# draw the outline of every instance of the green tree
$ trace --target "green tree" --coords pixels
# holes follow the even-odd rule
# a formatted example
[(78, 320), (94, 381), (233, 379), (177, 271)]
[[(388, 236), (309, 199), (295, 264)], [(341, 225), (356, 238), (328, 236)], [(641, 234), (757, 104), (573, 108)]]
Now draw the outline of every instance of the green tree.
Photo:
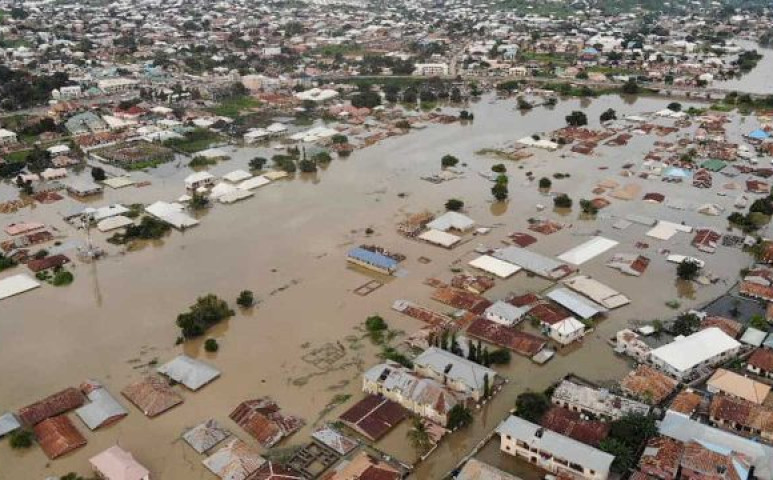
[(549, 190), (552, 186), (552, 182), (549, 178), (545, 177), (541, 177), (538, 183), (538, 187), (543, 190)]
[(236, 301), (237, 305), (244, 308), (248, 308), (254, 305), (254, 295), (252, 291), (248, 290), (244, 290), (239, 293)]
[(677, 265), (677, 277), (682, 280), (691, 280), (695, 279), (698, 275), (700, 271), (700, 267), (698, 263), (694, 261), (690, 260), (685, 260)]
[(263, 169), (267, 163), (268, 161), (266, 158), (262, 157), (255, 157), (249, 161), (249, 168), (252, 170), (258, 171)]
[(11, 448), (16, 449), (25, 449), (30, 448), (33, 444), (34, 435), (32, 431), (25, 429), (18, 429), (11, 433), (9, 437), (9, 441)]
[(671, 330), (674, 335), (682, 335), (687, 336), (697, 331), (700, 325), (700, 318), (696, 315), (692, 313), (685, 313), (678, 316), (673, 323)]
[(617, 118), (615, 110), (611, 108), (609, 108), (600, 115), (600, 120), (601, 122), (605, 122), (615, 120), (617, 120)]
[(472, 413), (468, 408), (461, 404), (457, 404), (452, 407), (448, 415), (448, 419), (446, 427), (450, 430), (455, 430), (459, 428), (463, 428), (471, 424), (473, 420)]
[(550, 408), (550, 401), (544, 393), (534, 392), (525, 392), (517, 396), (516, 403), (516, 415), (533, 423), (538, 423), (547, 410)]
[(657, 426), (654, 418), (647, 415), (637, 414), (628, 414), (617, 420), (612, 422), (611, 421), (609, 437), (617, 440), (623, 443), (635, 452), (646, 440), (657, 434)]
[(616, 439), (612, 438), (608, 438), (601, 441), (599, 445), (599, 449), (615, 457), (612, 464), (612, 470), (618, 473), (623, 474), (633, 467), (635, 463), (634, 454), (632, 450), (627, 445)]
[(769, 328), (769, 325), (765, 317), (759, 314), (754, 314), (750, 319), (750, 326), (757, 329), (762, 331), (767, 332)]
[(590, 215), (596, 215), (598, 212), (598, 208), (589, 200), (585, 199), (581, 199), (579, 204), (583, 213)]
[(190, 338), (203, 335), (207, 329), (225, 319), (234, 315), (234, 311), (230, 309), (226, 302), (213, 294), (209, 294), (198, 298), (195, 304), (190, 307), (188, 312), (185, 312), (178, 315), (176, 323), (181, 330), (183, 337)]
[(625, 94), (633, 95), (638, 94), (640, 90), (639, 86), (634, 78), (629, 78), (629, 80), (624, 84), (621, 91)]
[(329, 163), (332, 161), (332, 157), (329, 152), (323, 151), (321, 152), (316, 153), (312, 156), (312, 160), (316, 163), (324, 165)]
[(668, 104), (667, 108), (672, 111), (675, 112), (680, 112), (682, 109), (682, 105), (678, 102), (672, 102)]
[(413, 419), (412, 427), (407, 434), (409, 440), (416, 451), (421, 455), (422, 455), (429, 451), (432, 445), (432, 441), (428, 431), (421, 418), (417, 417)]
[(91, 170), (91, 175), (94, 181), (96, 182), (100, 182), (105, 181), (107, 177), (105, 172), (103, 168), (99, 167), (93, 167)]
[(464, 202), (459, 199), (453, 198), (448, 200), (445, 204), (445, 206), (446, 210), (451, 211), (459, 211), (463, 209), (464, 207)]
[(210, 338), (205, 341), (204, 346), (205, 351), (211, 353), (217, 352), (219, 349), (219, 345), (216, 339), (212, 338)]
[(331, 139), (332, 143), (337, 144), (347, 144), (348, 142), (348, 137), (345, 135), (340, 134), (336, 134), (331, 137)]
[(581, 111), (573, 111), (571, 114), (566, 116), (565, 119), (568, 125), (574, 127), (578, 127), (587, 125), (588, 121), (585, 113)]
[(496, 164), (491, 167), (491, 170), (496, 173), (503, 174), (507, 172), (507, 169), (505, 165), (500, 163), (501, 164)]
[(553, 198), (554, 203), (554, 207), (559, 208), (571, 208), (573, 204), (572, 199), (566, 194), (561, 194)]
[(308, 173), (312, 173), (317, 171), (317, 166), (315, 162), (311, 160), (305, 159), (299, 161), (299, 168), (301, 172)]
[(508, 188), (506, 184), (498, 182), (490, 189), (492, 194), (496, 200), (501, 202), (507, 199), (509, 194)]
[(445, 154), (441, 159), (441, 165), (443, 168), (452, 167), (456, 166), (459, 162), (458, 158), (452, 155), (448, 154)]
[(511, 359), (511, 354), (509, 350), (505, 349), (499, 349), (492, 351), (489, 355), (489, 360), (492, 365), (502, 365), (510, 363)]

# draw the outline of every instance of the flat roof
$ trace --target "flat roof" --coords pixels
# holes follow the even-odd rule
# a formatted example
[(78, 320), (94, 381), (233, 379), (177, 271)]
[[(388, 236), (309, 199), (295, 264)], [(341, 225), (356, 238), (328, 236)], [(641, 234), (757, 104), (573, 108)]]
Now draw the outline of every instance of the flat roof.
[(428, 230), (417, 237), (428, 242), (448, 248), (449, 248), (459, 242), (461, 238), (455, 235), (447, 233), (443, 231), (437, 230)]
[(170, 378), (192, 390), (196, 391), (220, 376), (220, 371), (205, 363), (184, 355), (180, 355), (167, 363), (157, 368), (158, 372)]
[(522, 268), (516, 265), (504, 261), (488, 255), (483, 255), (469, 262), (468, 265), (494, 275), (501, 278), (508, 278), (521, 270)]
[(356, 247), (348, 251), (347, 256), (381, 268), (389, 270), (396, 268), (399, 262), (395, 259), (379, 253), (371, 251), (361, 247)]
[(36, 288), (40, 286), (40, 284), (27, 274), (18, 274), (0, 280), (0, 301), (15, 295), (23, 293)]
[[(553, 259), (539, 254), (525, 248), (515, 247), (507, 247), (496, 251), (492, 255), (496, 258), (521, 267), (526, 270), (547, 278), (556, 278), (556, 272), (566, 264)], [(558, 279), (566, 274), (562, 269)]]
[(587, 297), (597, 303), (608, 309), (614, 309), (628, 304), (631, 301), (626, 296), (606, 285), (588, 276), (580, 275), (576, 276), (564, 281), (569, 288)]
[(588, 261), (618, 245), (618, 242), (601, 236), (597, 236), (565, 252), (557, 257), (560, 260), (575, 265), (580, 265)]
[(716, 327), (711, 327), (682, 338), (677, 338), (672, 342), (651, 351), (651, 356), (655, 357), (681, 372), (687, 371), (699, 364), (727, 351), (740, 347), (741, 344)]

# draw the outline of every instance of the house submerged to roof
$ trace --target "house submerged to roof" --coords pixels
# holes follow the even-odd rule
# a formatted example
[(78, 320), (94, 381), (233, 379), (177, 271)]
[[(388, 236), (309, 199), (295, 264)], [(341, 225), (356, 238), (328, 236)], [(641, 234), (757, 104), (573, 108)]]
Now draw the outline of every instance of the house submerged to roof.
[(192, 391), (196, 391), (216, 379), (220, 376), (220, 371), (203, 362), (184, 355), (180, 355), (169, 362), (157, 368), (158, 372), (183, 385)]

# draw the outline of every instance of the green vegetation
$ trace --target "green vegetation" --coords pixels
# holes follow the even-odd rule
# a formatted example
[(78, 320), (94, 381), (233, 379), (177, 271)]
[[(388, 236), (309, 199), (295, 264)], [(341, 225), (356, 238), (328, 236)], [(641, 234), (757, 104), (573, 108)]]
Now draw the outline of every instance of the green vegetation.
[(94, 167), (91, 169), (91, 173), (92, 179), (96, 182), (100, 182), (105, 181), (107, 177), (105, 172), (103, 168), (99, 167)]
[(569, 126), (576, 127), (585, 126), (588, 122), (587, 117), (585, 113), (581, 111), (574, 111), (570, 114), (565, 117), (566, 122)]
[(600, 445), (600, 449), (616, 456), (612, 468), (617, 472), (621, 473), (626, 471), (634, 465), (636, 452), (648, 439), (657, 434), (657, 428), (654, 418), (639, 414), (628, 414), (620, 419), (612, 422), (609, 435)]
[(242, 290), (238, 296), (236, 302), (239, 306), (244, 308), (248, 308), (253, 306), (255, 301), (253, 292), (249, 290)]
[(432, 446), (432, 441), (428, 431), (421, 418), (416, 416), (413, 421), (411, 429), (407, 432), (407, 436), (412, 445), (419, 455), (422, 455), (429, 451)]
[(388, 331), (388, 326), (382, 317), (378, 315), (372, 315), (367, 318), (365, 322), (365, 328), (372, 341), (377, 344), (383, 343), (384, 339), (384, 333)]
[(16, 266), (17, 262), (11, 258), (4, 256), (1, 252), (0, 254), (0, 272), (4, 271), (4, 270), (12, 268)]
[(199, 128), (187, 133), (181, 138), (170, 139), (165, 141), (164, 145), (168, 147), (187, 154), (190, 154), (204, 150), (215, 144), (220, 143), (223, 139), (216, 133), (203, 128)]
[(60, 268), (55, 270), (51, 284), (55, 286), (66, 286), (71, 284), (74, 280), (74, 275), (70, 272), (64, 269)]
[(326, 151), (323, 151), (316, 153), (311, 157), (312, 161), (318, 164), (324, 165), (329, 164), (332, 160), (332, 156)]
[(263, 170), (263, 169), (269, 160), (263, 157), (255, 157), (249, 161), (249, 168), (254, 171), (258, 171)]
[(502, 365), (509, 364), (511, 360), (511, 352), (507, 349), (502, 348), (492, 351), (488, 356), (488, 361), (490, 365)]
[(298, 162), (298, 166), (301, 172), (308, 173), (312, 173), (317, 171), (317, 163), (312, 160), (307, 159), (303, 159)]
[(334, 144), (339, 144), (339, 145), (348, 143), (348, 138), (346, 135), (340, 134), (336, 134), (331, 137), (331, 142)]
[(458, 158), (452, 155), (448, 154), (445, 154), (441, 159), (441, 165), (443, 168), (452, 167), (456, 166), (459, 162)]
[(500, 181), (500, 178), (503, 177), (506, 179), (508, 177), (500, 176), (497, 180), (495, 184), (491, 189), (491, 193), (497, 201), (503, 201), (507, 199), (509, 195), (509, 193), (506, 181)]
[(545, 177), (541, 177), (538, 183), (538, 185), (539, 189), (544, 190), (549, 190), (552, 186), (552, 182), (549, 178)]
[(383, 359), (397, 363), (409, 369), (413, 368), (413, 363), (407, 356), (402, 353), (398, 351), (393, 347), (389, 346), (385, 346), (380, 354)]
[(189, 162), (188, 166), (191, 168), (201, 168), (217, 164), (217, 158), (213, 157), (201, 156), (196, 156)]
[(50, 98), (51, 91), (67, 85), (69, 81), (66, 73), (58, 72), (50, 76), (42, 75), (34, 75), (22, 70), (13, 70), (5, 66), (0, 66), (0, 109), (8, 111), (32, 107), (45, 104)]
[(451, 211), (459, 211), (463, 209), (464, 207), (464, 202), (461, 200), (454, 198), (448, 200), (445, 204), (445, 206), (446, 210)]
[(9, 441), (11, 448), (16, 449), (25, 449), (30, 448), (33, 444), (34, 436), (33, 432), (27, 429), (19, 429), (12, 432), (9, 436)]
[(579, 204), (583, 213), (590, 215), (594, 215), (595, 216), (598, 212), (598, 208), (589, 200), (585, 199), (581, 199)]
[(220, 104), (210, 109), (213, 114), (224, 117), (235, 118), (239, 117), (244, 111), (256, 108), (260, 106), (260, 101), (248, 95), (241, 95), (237, 96), (231, 97), (220, 102)]
[(609, 108), (600, 115), (600, 120), (601, 122), (605, 122), (615, 120), (617, 120), (617, 116), (615, 110), (611, 108)]
[(685, 260), (677, 265), (676, 274), (677, 272), (677, 277), (681, 280), (692, 280), (696, 278), (700, 272), (700, 267), (697, 262), (689, 260)]
[(671, 333), (675, 335), (680, 335), (687, 336), (697, 331), (700, 326), (700, 318), (696, 315), (692, 313), (683, 313), (676, 318), (671, 328)]
[(599, 449), (615, 457), (611, 466), (613, 471), (621, 474), (626, 472), (634, 466), (635, 464), (634, 452), (622, 442), (613, 438), (606, 438), (600, 442)]
[(472, 413), (468, 408), (461, 404), (458, 404), (451, 408), (448, 414), (448, 419), (446, 427), (450, 430), (454, 431), (457, 429), (467, 427), (472, 423), (473, 419)]
[(150, 216), (144, 216), (138, 225), (131, 225), (126, 228), (124, 233), (117, 233), (108, 239), (108, 242), (119, 245), (124, 244), (136, 239), (145, 240), (158, 239), (164, 236), (172, 227), (167, 223)]
[(184, 338), (190, 338), (203, 335), (210, 327), (236, 314), (228, 305), (225, 301), (213, 294), (209, 294), (198, 298), (195, 304), (190, 307), (189, 311), (178, 315), (176, 322)]
[(507, 172), (506, 166), (505, 165), (500, 163), (501, 164), (497, 164), (493, 165), (491, 169), (493, 172), (503, 174)]
[(272, 157), (272, 162), (280, 169), (288, 173), (293, 173), (297, 171), (297, 166), (295, 160), (293, 156), (281, 154), (277, 154)]
[(551, 403), (547, 395), (543, 393), (535, 392), (524, 392), (516, 397), (516, 415), (524, 419), (533, 423), (538, 423), (542, 417), (550, 407)]
[(553, 198), (555, 208), (571, 208), (573, 204), (572, 199), (566, 194), (561, 194)]
[(212, 338), (208, 338), (204, 343), (204, 348), (206, 352), (213, 353), (217, 352), (219, 349), (219, 345), (216, 339)]
[(755, 314), (750, 319), (750, 326), (759, 330), (766, 332), (768, 331), (770, 325), (769, 324), (763, 315)]

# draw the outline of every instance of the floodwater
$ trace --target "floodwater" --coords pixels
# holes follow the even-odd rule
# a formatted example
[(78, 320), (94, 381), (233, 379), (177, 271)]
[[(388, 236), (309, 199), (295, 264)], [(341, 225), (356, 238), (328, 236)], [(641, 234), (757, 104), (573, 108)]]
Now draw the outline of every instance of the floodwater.
[[(615, 218), (630, 212), (700, 226), (725, 227), (724, 217), (705, 217), (692, 210), (679, 211), (656, 205), (616, 200), (593, 221), (577, 222), (577, 204), (599, 180), (610, 177), (687, 201), (692, 207), (711, 201), (732, 209), (732, 197), (715, 197), (722, 179), (710, 190), (617, 176), (620, 164), (640, 161), (658, 136), (635, 136), (628, 147), (600, 147), (596, 156), (540, 152), (517, 163), (474, 154), (478, 149), (503, 147), (524, 136), (561, 127), (567, 114), (580, 107), (580, 100), (563, 101), (553, 108), (518, 113), (512, 100), (493, 102), (485, 99), (472, 107), (476, 122), (466, 125), (433, 125), (336, 160), (317, 174), (281, 181), (258, 190), (255, 197), (234, 205), (213, 207), (199, 226), (126, 254), (105, 242), (106, 235), (94, 234), (95, 243), (108, 249), (109, 257), (96, 263), (75, 265), (75, 283), (65, 288), (44, 287), (0, 303), (0, 411), (11, 411), (88, 378), (100, 379), (115, 396), (129, 383), (141, 377), (153, 360), (164, 362), (183, 352), (206, 359), (222, 371), (222, 377), (196, 393), (182, 392), (186, 403), (152, 420), (120, 397), (130, 416), (107, 429), (90, 433), (73, 414), (73, 420), (89, 442), (85, 448), (50, 462), (38, 447), (19, 453), (0, 441), (0, 480), (14, 480), (88, 471), (88, 458), (116, 442), (128, 450), (160, 480), (213, 479), (200, 463), (203, 458), (178, 439), (183, 430), (214, 417), (238, 436), (252, 442), (227, 416), (240, 401), (270, 394), (287, 412), (304, 416), (308, 426), (279, 447), (304, 443), (316, 422), (334, 419), (361, 395), (361, 372), (378, 361), (375, 348), (359, 329), (366, 316), (379, 312), (394, 329), (413, 333), (422, 323), (391, 311), (395, 299), (408, 299), (444, 312), (449, 309), (430, 300), (431, 289), (422, 283), (427, 277), (450, 278), (450, 264), (471, 259), (478, 242), (496, 246), (512, 231), (525, 231), (529, 217), (541, 215), (576, 226), (539, 240), (531, 249), (554, 256), (586, 240), (596, 230), (621, 242), (613, 252), (635, 253), (634, 242), (648, 240), (651, 265), (643, 278), (627, 277), (604, 266), (608, 254), (582, 265), (582, 271), (630, 296), (632, 304), (614, 312), (582, 344), (541, 367), (518, 357), (501, 372), (510, 382), (477, 416), (473, 426), (444, 440), (435, 453), (415, 470), (415, 479), (441, 478), (507, 415), (519, 391), (543, 389), (570, 371), (605, 384), (622, 378), (630, 367), (604, 343), (615, 331), (630, 324), (674, 314), (663, 304), (679, 296), (674, 284), (674, 268), (657, 249), (695, 255), (688, 234), (679, 234), (667, 243), (645, 238), (640, 224), (621, 231), (610, 228)], [(464, 199), (467, 213), (480, 224), (495, 227), (488, 236), (474, 238), (452, 251), (399, 237), (394, 225), (406, 215), (428, 209), (436, 211), (451, 197)], [(204, 354), (200, 342), (175, 347), (175, 318), (201, 295), (212, 292), (232, 302), (243, 288), (253, 290), (261, 304), (237, 315), (211, 332), (221, 344), (218, 354)], [(344, 256), (348, 248), (366, 241), (406, 255), (406, 276), (393, 279), (367, 297), (356, 296), (352, 291), (372, 278), (346, 266)], [(186, 170), (169, 167), (148, 187), (106, 191), (100, 203), (171, 201), (182, 194)], [(594, 127), (601, 112), (612, 106), (620, 116), (663, 109), (667, 100), (606, 97), (582, 103)], [(84, 234), (63, 223), (58, 215), (78, 203), (69, 199), (3, 216), (2, 225), (21, 220), (45, 222), (84, 242)], [(525, 179), (530, 170), (536, 179), (557, 172), (570, 172), (571, 178), (553, 181), (553, 190), (569, 193), (575, 200), (575, 213), (562, 216), (535, 207), (552, 201)], [(715, 255), (702, 255), (709, 269), (730, 282), (747, 260), (739, 250), (723, 249)], [(511, 198), (505, 205), (491, 202), (491, 183), (477, 174), (497, 163), (508, 164)], [(442, 154), (453, 153), (466, 164), (464, 176), (435, 186), (418, 178), (438, 172)], [(512, 291), (544, 290), (550, 283), (521, 274), (497, 284), (488, 297), (498, 298)], [(414, 454), (399, 428), (377, 445), (401, 460), (412, 461)], [(256, 148), (232, 151), (234, 159), (211, 168), (216, 175), (246, 166), (252, 156), (270, 153)], [(724, 280), (715, 285), (696, 287), (693, 297), (680, 299), (684, 308), (708, 301), (730, 287)], [(340, 395), (351, 395), (352, 400), (337, 406)]]
[(773, 83), (770, 78), (770, 74), (773, 70), (773, 49), (762, 47), (755, 42), (741, 40), (736, 43), (744, 49), (754, 49), (763, 56), (758, 62), (757, 67), (745, 74), (733, 79), (714, 83), (713, 87), (734, 91), (758, 94), (773, 94)]

